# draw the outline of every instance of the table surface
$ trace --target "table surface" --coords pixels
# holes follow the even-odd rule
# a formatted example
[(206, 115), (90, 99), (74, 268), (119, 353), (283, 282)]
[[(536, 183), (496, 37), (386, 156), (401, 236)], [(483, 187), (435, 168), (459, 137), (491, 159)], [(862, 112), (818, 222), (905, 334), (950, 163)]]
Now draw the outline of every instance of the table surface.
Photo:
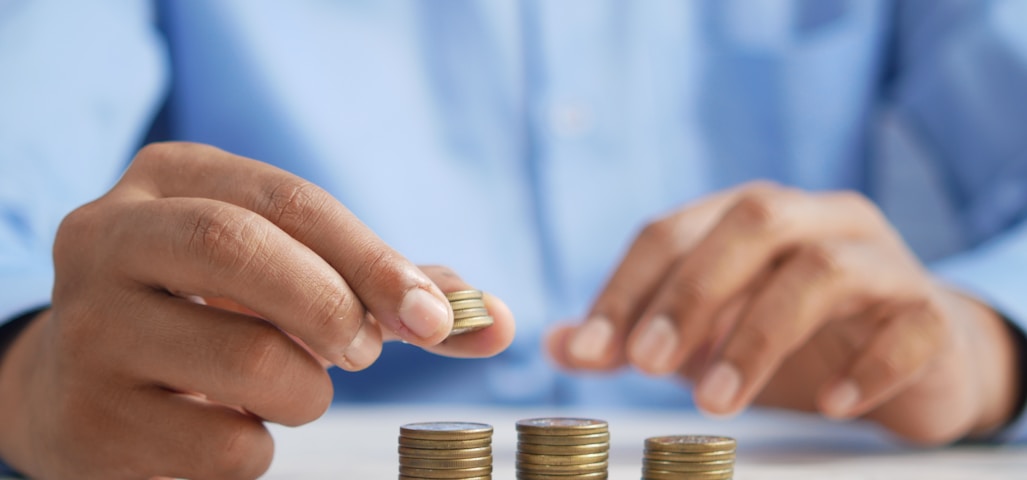
[(1027, 445), (983, 446), (963, 446), (938, 449), (919, 449), (897, 442), (872, 425), (832, 422), (811, 416), (782, 412), (752, 412), (730, 420), (713, 420), (691, 412), (576, 409), (572, 410), (405, 406), (364, 407), (339, 406), (316, 422), (299, 428), (271, 427), (276, 443), (276, 457), (265, 479), (384, 479), (397, 477), (397, 439), (400, 425), (413, 422), (454, 420), (488, 423), (494, 425), (494, 477), (498, 480), (514, 480), (515, 422), (520, 419), (543, 416), (567, 416), (599, 418), (609, 421), (611, 434), (610, 478), (614, 480), (639, 479), (643, 444), (645, 437), (670, 434), (712, 434), (733, 436), (738, 442), (736, 480), (805, 479), (858, 480), (899, 479), (908, 480), (1027, 479)]

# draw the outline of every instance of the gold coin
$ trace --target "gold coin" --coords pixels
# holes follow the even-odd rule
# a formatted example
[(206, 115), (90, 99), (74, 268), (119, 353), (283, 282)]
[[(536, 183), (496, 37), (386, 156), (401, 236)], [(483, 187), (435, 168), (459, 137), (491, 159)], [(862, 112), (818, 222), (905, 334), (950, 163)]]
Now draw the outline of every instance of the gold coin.
[(531, 454), (548, 455), (578, 455), (605, 452), (609, 452), (609, 443), (605, 442), (601, 443), (573, 445), (540, 445), (529, 443), (519, 442), (517, 446), (517, 451)]
[(690, 473), (676, 472), (672, 472), (660, 470), (653, 470), (642, 468), (642, 480), (731, 480), (734, 475), (733, 469), (729, 469), (707, 472), (696, 472)]
[(493, 432), (492, 426), (487, 424), (463, 422), (425, 422), (403, 425), (400, 429), (401, 437), (429, 440), (468, 440), (484, 438), (490, 438)]
[(449, 302), (453, 311), (458, 311), (463, 309), (474, 308), (487, 308), (483, 298), (473, 298), (475, 299), (458, 300)]
[(448, 301), (452, 302), (454, 301), (472, 299), (479, 299), (483, 298), (483, 292), (479, 290), (463, 290), (446, 293), (445, 295)]
[(556, 466), (563, 465), (578, 465), (594, 463), (608, 460), (609, 456), (608, 452), (574, 455), (556, 455), (534, 454), (519, 451), (516, 455), (517, 462), (528, 464), (543, 465), (552, 465)]
[(486, 476), (492, 473), (492, 466), (467, 468), (449, 469), (438, 469), (409, 467), (400, 465), (399, 472), (402, 475), (426, 479), (464, 479), (469, 477)]
[(407, 457), (401, 455), (398, 462), (402, 466), (430, 469), (459, 469), (492, 466), (493, 462), (493, 456), (454, 459), (438, 458), (425, 458)]
[(602, 472), (582, 473), (570, 475), (537, 474), (528, 472), (516, 472), (516, 480), (606, 480), (608, 477), (608, 472), (604, 471)]
[(490, 446), (456, 449), (435, 449), (406, 447), (401, 445), (398, 449), (398, 453), (402, 456), (413, 458), (452, 459), (464, 458), (483, 457), (492, 455), (492, 447)]
[(494, 323), (494, 318), (490, 316), (481, 316), (475, 317), (455, 320), (449, 336), (459, 335), (484, 329), (493, 325)]
[(697, 453), (715, 451), (721, 452), (730, 450), (733, 451), (736, 447), (736, 441), (729, 437), (700, 435), (678, 435), (676, 436), (664, 436), (647, 438), (645, 441), (645, 448), (649, 450), (654, 450), (687, 453)]
[(469, 309), (458, 310), (454, 311), (454, 320), (457, 321), (463, 319), (475, 317), (485, 316), (489, 316), (489, 311), (485, 308), (471, 308)]
[(734, 464), (734, 460), (722, 460), (703, 462), (674, 462), (645, 459), (643, 462), (643, 467), (648, 469), (675, 472), (705, 472), (716, 471), (733, 468)]
[(554, 446), (573, 445), (580, 445), (602, 443), (608, 443), (610, 438), (609, 432), (602, 432), (579, 435), (565, 435), (545, 434), (541, 435), (525, 433), (519, 433), (518, 438), (521, 443), (528, 443), (538, 445), (550, 445)]
[(431, 439), (412, 438), (401, 435), (398, 442), (401, 447), (407, 447), (421, 449), (448, 450), (454, 450), (487, 447), (491, 446), (492, 442), (491, 436), (465, 440), (459, 439), (453, 440)]
[[(493, 480), (491, 473), (486, 475), (469, 477), (459, 477), (459, 480)], [(399, 480), (425, 480), (421, 477), (416, 477), (401, 474), (398, 476)]]
[(645, 459), (651, 459), (661, 461), (668, 461), (681, 463), (714, 461), (719, 460), (734, 460), (736, 456), (734, 450), (728, 451), (693, 453), (667, 452), (659, 451), (645, 450), (643, 455)]
[(521, 433), (540, 435), (579, 435), (606, 432), (608, 432), (608, 426), (607, 422), (601, 420), (577, 418), (567, 418), (555, 417), (553, 418), (538, 418), (521, 420), (516, 423), (516, 430)]
[(608, 461), (604, 460), (599, 462), (576, 465), (542, 465), (519, 462), (515, 462), (517, 471), (523, 472), (544, 474), (567, 475), (575, 475), (581, 473), (606, 472), (608, 469)]

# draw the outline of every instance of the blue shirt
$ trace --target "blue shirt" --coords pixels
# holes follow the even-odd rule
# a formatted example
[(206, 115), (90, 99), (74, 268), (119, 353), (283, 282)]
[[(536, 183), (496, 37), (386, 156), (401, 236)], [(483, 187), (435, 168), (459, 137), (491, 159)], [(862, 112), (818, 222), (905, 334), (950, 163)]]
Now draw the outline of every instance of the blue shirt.
[(0, 319), (48, 302), (52, 281), (51, 242), (61, 216), (109, 188), (143, 140), (167, 94), (153, 137), (203, 142), (277, 165), (318, 183), (354, 211), (384, 239), (415, 262), (447, 264), (475, 285), (504, 297), (518, 317), (518, 337), (510, 350), (491, 360), (467, 361), (435, 357), (405, 345), (390, 345), (378, 363), (362, 374), (336, 373), (339, 401), (447, 401), (520, 403), (684, 405), (690, 397), (681, 386), (628, 373), (613, 378), (560, 375), (540, 353), (540, 338), (549, 323), (581, 315), (645, 221), (704, 195), (749, 179), (766, 178), (811, 190), (856, 189), (876, 200), (922, 259), (941, 276), (985, 300), (1018, 323), (1026, 319), (1027, 225), (1027, 2), (973, 0), (695, 0), (356, 1), (182, 0), (151, 5), (136, 1), (0, 1)]

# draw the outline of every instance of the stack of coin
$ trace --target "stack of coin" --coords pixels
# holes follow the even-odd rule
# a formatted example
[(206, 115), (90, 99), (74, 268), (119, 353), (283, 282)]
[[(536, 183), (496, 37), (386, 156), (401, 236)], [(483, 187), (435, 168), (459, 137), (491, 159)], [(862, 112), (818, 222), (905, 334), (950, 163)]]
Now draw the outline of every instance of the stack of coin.
[(400, 429), (399, 444), (399, 479), (431, 479), (492, 480), (492, 426), (487, 424), (456, 422), (428, 422), (403, 425)]
[(734, 439), (728, 437), (695, 435), (681, 435), (646, 438), (641, 480), (729, 480), (733, 478), (736, 443)]
[(518, 446), (516, 460), (516, 479), (521, 480), (560, 480), (583, 479), (606, 479), (608, 474), (609, 442), (610, 437), (607, 422), (600, 420), (573, 418), (539, 418), (522, 420), (516, 423), (518, 435)]
[(454, 314), (454, 322), (450, 336), (463, 334), (483, 329), (493, 324), (493, 317), (490, 316), (483, 299), (483, 293), (478, 290), (464, 290), (446, 293)]

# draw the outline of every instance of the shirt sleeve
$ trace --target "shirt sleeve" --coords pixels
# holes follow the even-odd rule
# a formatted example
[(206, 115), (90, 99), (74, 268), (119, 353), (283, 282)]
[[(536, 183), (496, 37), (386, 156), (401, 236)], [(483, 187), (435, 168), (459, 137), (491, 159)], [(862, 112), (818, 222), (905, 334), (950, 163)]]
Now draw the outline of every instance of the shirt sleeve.
[[(967, 250), (930, 265), (939, 277), (986, 302), (1007, 318), (1017, 335), (1027, 331), (1027, 145), (1027, 69), (1027, 2), (1008, 0), (969, 2), (953, 0), (915, 0), (899, 3), (896, 27), (896, 50), (890, 99), (909, 131), (937, 162), (963, 232)], [(1017, 421), (1005, 431), (1019, 439), (1027, 438), (1027, 420), (1020, 414)]]
[(23, 313), (48, 304), (53, 282), (51, 247), (59, 222), (72, 209), (102, 194), (115, 181), (145, 133), (164, 90), (165, 61), (149, 3), (128, 0), (80, 3), (45, 0), (28, 2), (0, 2), (0, 106), (0, 228), (0, 325)]

